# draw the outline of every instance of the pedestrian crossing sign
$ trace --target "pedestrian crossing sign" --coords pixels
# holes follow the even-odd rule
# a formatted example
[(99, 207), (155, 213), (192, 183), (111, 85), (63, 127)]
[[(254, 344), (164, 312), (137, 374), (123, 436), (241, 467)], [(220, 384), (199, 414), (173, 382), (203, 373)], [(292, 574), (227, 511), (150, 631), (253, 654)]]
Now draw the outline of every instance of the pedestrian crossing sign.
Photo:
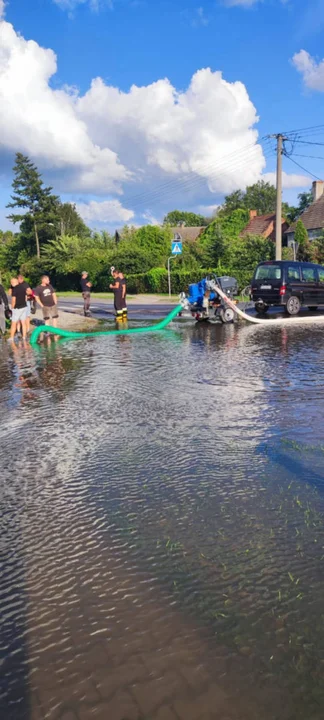
[(172, 254), (174, 255), (178, 255), (182, 254), (182, 242), (180, 241), (173, 241), (172, 244)]

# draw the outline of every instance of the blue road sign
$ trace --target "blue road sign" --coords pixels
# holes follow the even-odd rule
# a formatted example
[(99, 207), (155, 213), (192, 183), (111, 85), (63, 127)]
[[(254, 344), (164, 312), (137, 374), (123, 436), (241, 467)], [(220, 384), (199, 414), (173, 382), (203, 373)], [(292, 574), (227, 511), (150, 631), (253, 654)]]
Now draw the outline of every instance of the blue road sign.
[(182, 254), (182, 241), (172, 241), (172, 254), (174, 255), (178, 255)]

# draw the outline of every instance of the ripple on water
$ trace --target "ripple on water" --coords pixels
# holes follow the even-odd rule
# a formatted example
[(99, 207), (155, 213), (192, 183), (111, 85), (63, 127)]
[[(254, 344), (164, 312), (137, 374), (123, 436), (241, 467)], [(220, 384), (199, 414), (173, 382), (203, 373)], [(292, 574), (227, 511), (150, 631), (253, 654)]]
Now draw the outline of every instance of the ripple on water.
[(324, 635), (322, 612), (324, 521), (321, 421), (324, 407), (324, 354), (320, 328), (270, 328), (265, 331), (239, 327), (183, 328), (160, 336), (62, 343), (35, 354), (29, 350), (0, 354), (3, 422), (0, 433), (7, 450), (2, 458), (0, 604), (2, 619), (0, 705), (6, 718), (35, 720), (74, 711), (87, 719), (100, 712), (120, 717), (159, 718), (163, 708), (172, 706), (180, 718), (202, 706), (205, 716), (241, 719), (318, 720), (323, 699), (321, 657)]

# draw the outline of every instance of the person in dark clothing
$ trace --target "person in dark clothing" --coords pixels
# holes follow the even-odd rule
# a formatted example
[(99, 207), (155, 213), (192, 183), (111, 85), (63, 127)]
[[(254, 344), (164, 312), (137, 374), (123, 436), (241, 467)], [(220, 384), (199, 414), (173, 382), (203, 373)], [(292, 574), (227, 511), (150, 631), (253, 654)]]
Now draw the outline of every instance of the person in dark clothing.
[(3, 286), (0, 283), (0, 331), (3, 335), (6, 330), (6, 319), (10, 317), (10, 311), (9, 307), (8, 298)]
[(119, 272), (116, 268), (112, 267), (111, 269), (111, 273), (114, 280), (114, 284), (110, 284), (110, 289), (112, 289), (114, 294), (114, 305), (116, 316), (116, 321), (122, 321), (124, 318), (124, 304), (125, 302), (123, 296), (123, 284)]
[(17, 279), (18, 279), (19, 286), (24, 288), (26, 293), (27, 314), (26, 317), (26, 330), (28, 334), (30, 330), (31, 305), (32, 293), (32, 291), (27, 281), (26, 283), (24, 276), (20, 274), (19, 274)]
[(58, 312), (57, 305), (57, 297), (54, 288), (51, 286), (49, 277), (44, 275), (41, 279), (41, 284), (35, 289), (35, 293), (36, 299), (38, 303), (41, 307), (43, 312), (43, 317), (45, 324), (49, 324), (50, 319), (54, 327), (57, 327)]
[(123, 309), (122, 307), (123, 313), (123, 320), (127, 320), (127, 312), (126, 295), (126, 291), (127, 289), (126, 284), (126, 280), (122, 272), (119, 271), (118, 275), (122, 290), (122, 301)]
[(12, 299), (11, 303), (12, 307), (12, 320), (10, 334), (10, 339), (13, 340), (16, 332), (18, 323), (20, 323), (23, 339), (26, 339), (27, 329), (27, 289), (24, 284), (20, 284), (16, 278), (11, 279), (11, 289), (12, 287), (11, 295)]
[(81, 277), (81, 285), (82, 295), (84, 302), (84, 315), (88, 317), (91, 315), (90, 310), (90, 306), (91, 290), (92, 284), (89, 280), (88, 273), (85, 271), (83, 271)]

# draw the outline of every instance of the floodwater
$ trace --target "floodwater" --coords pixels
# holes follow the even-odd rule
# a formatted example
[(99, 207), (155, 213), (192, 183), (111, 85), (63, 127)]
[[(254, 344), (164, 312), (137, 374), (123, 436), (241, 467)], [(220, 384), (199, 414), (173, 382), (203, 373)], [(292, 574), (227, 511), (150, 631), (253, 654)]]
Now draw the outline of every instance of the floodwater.
[(0, 675), (0, 717), (9, 720), (322, 720), (324, 701), (324, 347), (322, 327), (175, 326), (157, 335), (102, 338), (50, 344), (46, 349), (0, 346), (1, 460)]

